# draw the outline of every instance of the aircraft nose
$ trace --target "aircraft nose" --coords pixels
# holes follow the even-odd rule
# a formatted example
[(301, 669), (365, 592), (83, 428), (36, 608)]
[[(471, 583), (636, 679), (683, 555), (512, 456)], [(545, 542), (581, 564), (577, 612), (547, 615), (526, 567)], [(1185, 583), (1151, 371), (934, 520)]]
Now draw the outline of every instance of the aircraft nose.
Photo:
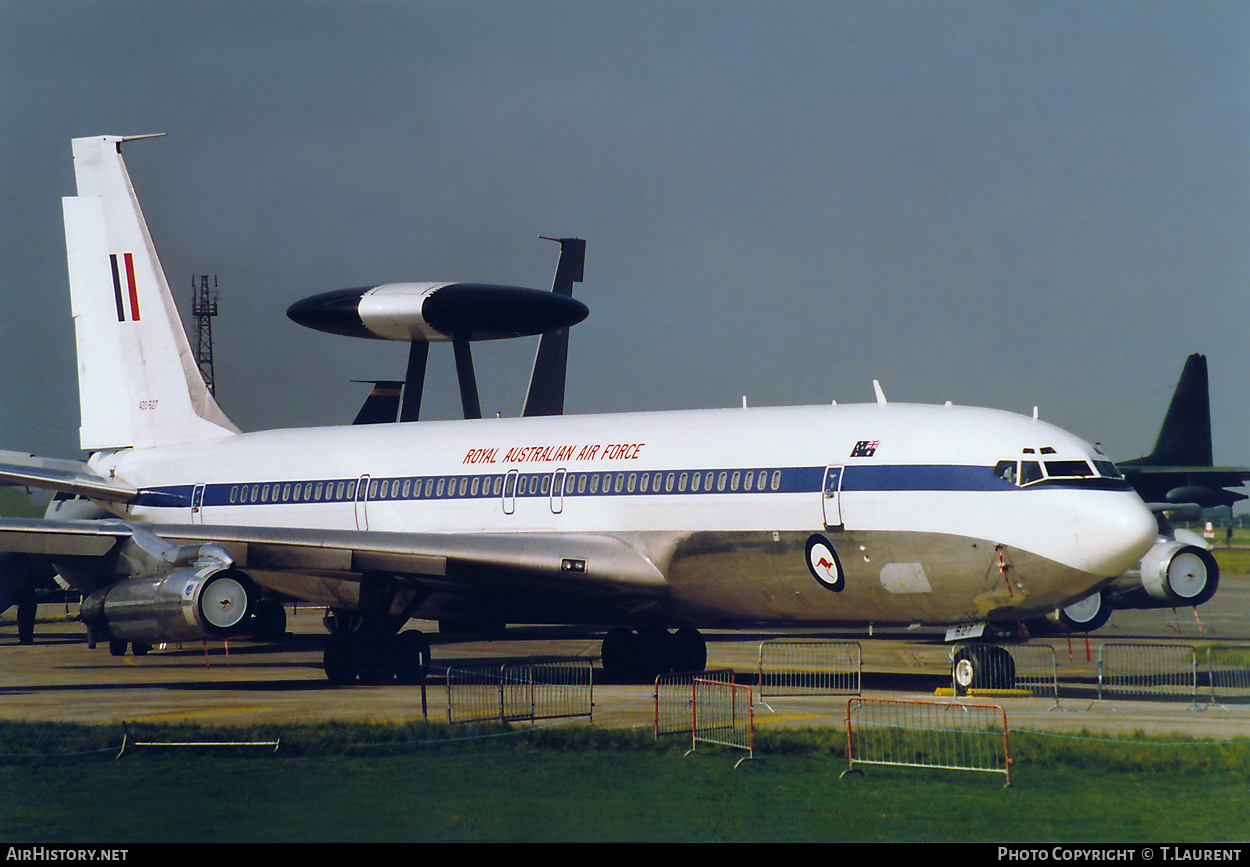
[(1136, 566), (1153, 544), (1159, 533), (1155, 517), (1135, 493), (1126, 492), (1119, 495), (1114, 503), (1093, 503), (1078, 518), (1077, 535), (1084, 571), (1101, 576), (1117, 576)]

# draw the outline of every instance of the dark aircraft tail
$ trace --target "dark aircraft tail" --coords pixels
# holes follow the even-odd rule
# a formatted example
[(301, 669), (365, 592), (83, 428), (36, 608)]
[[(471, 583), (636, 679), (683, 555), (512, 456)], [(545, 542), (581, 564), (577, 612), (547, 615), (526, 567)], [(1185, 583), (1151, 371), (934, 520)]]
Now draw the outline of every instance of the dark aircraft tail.
[(1141, 458), (1119, 462), (1122, 467), (1145, 466), (1208, 467), (1213, 465), (1213, 455), (1207, 360), (1202, 354), (1193, 354), (1188, 357), (1174, 392), (1152, 452)]
[[(569, 329), (565, 327), (544, 334), (540, 340), (522, 416), (563, 415), (567, 366)], [(583, 282), (584, 274), (585, 240), (576, 238), (544, 238), (558, 241), (562, 248), (553, 285), (553, 293), (570, 297), (573, 293), (573, 284)]]
[(395, 423), (399, 410), (402, 391), (404, 385), (402, 381), (372, 381), (373, 388), (352, 423), (356, 425), (366, 424)]

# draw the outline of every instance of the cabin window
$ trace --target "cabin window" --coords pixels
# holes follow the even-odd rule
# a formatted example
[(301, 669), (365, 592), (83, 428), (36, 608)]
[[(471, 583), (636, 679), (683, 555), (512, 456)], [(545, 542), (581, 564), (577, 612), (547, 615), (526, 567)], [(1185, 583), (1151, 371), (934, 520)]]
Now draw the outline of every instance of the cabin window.
[(665, 491), (670, 492), (673, 490), (675, 481), (675, 474), (671, 472), (667, 474), (665, 481)]
[(771, 487), (775, 491), (780, 489), (781, 481), (781, 470), (775, 470), (772, 475)]
[(630, 473), (628, 479), (628, 483), (627, 487), (629, 493), (633, 493), (635, 489), (636, 485), (636, 474)]
[(717, 490), (722, 491), (725, 489), (727, 477), (727, 473), (725, 471), (721, 471), (717, 479)]
[(640, 484), (640, 491), (643, 493), (647, 493), (650, 486), (650, 476), (644, 473), (641, 477)]
[(741, 474), (740, 471), (734, 471), (731, 478), (730, 487), (731, 490), (736, 492), (738, 490), (741, 478)]
[(687, 486), (688, 476), (687, 472), (682, 472), (678, 478), (678, 492), (685, 492)]

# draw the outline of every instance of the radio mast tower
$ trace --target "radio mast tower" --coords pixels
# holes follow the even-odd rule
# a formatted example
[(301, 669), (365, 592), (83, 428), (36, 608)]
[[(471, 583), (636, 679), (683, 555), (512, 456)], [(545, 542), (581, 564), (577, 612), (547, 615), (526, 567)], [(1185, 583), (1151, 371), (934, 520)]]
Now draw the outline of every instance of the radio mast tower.
[(210, 394), (215, 394), (215, 381), (212, 340), (212, 318), (218, 315), (217, 277), (213, 275), (210, 289), (210, 275), (201, 275), (192, 277), (192, 312), (197, 324), (194, 350), (197, 365)]

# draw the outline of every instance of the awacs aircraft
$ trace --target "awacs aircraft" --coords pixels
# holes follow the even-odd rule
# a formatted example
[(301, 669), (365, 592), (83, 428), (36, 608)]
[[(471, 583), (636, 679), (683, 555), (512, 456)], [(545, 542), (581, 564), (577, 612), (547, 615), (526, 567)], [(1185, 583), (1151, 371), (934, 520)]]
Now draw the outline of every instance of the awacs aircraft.
[(1250, 467), (1213, 466), (1213, 455), (1207, 358), (1199, 353), (1187, 357), (1150, 455), (1118, 463), (1121, 472), (1158, 518), (1158, 539), (1138, 565), (1104, 589), (1057, 612), (1060, 625), (1067, 629), (1091, 631), (1105, 624), (1115, 609), (1137, 609), (1195, 607), (1209, 601), (1217, 592), (1220, 568), (1201, 537), (1193, 532), (1174, 527), (1171, 522), (1178, 517), (1197, 518), (1205, 508), (1233, 505), (1247, 495), (1226, 488), (1240, 486), (1250, 479)]
[[(1113, 465), (1081, 439), (1034, 418), (981, 408), (895, 404), (840, 405), (437, 421), (242, 433), (223, 414), (200, 378), (121, 156), (126, 137), (102, 136), (72, 142), (78, 194), (64, 200), (71, 297), (78, 345), (82, 447), (91, 457), (81, 466), (11, 461), (0, 467), (3, 480), (73, 493), (113, 516), (97, 520), (49, 519), (0, 521), (0, 549), (54, 561), (63, 579), (87, 594), (82, 619), (114, 649), (254, 632), (268, 595), (292, 597), (331, 609), (324, 670), (336, 682), (367, 672), (403, 673), (429, 656), (421, 634), (400, 631), (410, 617), (604, 625), (603, 664), (609, 676), (703, 668), (707, 654), (699, 628), (756, 624), (942, 624), (970, 632), (1027, 621), (1092, 594), (1134, 565), (1155, 540), (1155, 520)], [(1037, 460), (1046, 481), (1024, 488), (994, 471), (1001, 461)]]

